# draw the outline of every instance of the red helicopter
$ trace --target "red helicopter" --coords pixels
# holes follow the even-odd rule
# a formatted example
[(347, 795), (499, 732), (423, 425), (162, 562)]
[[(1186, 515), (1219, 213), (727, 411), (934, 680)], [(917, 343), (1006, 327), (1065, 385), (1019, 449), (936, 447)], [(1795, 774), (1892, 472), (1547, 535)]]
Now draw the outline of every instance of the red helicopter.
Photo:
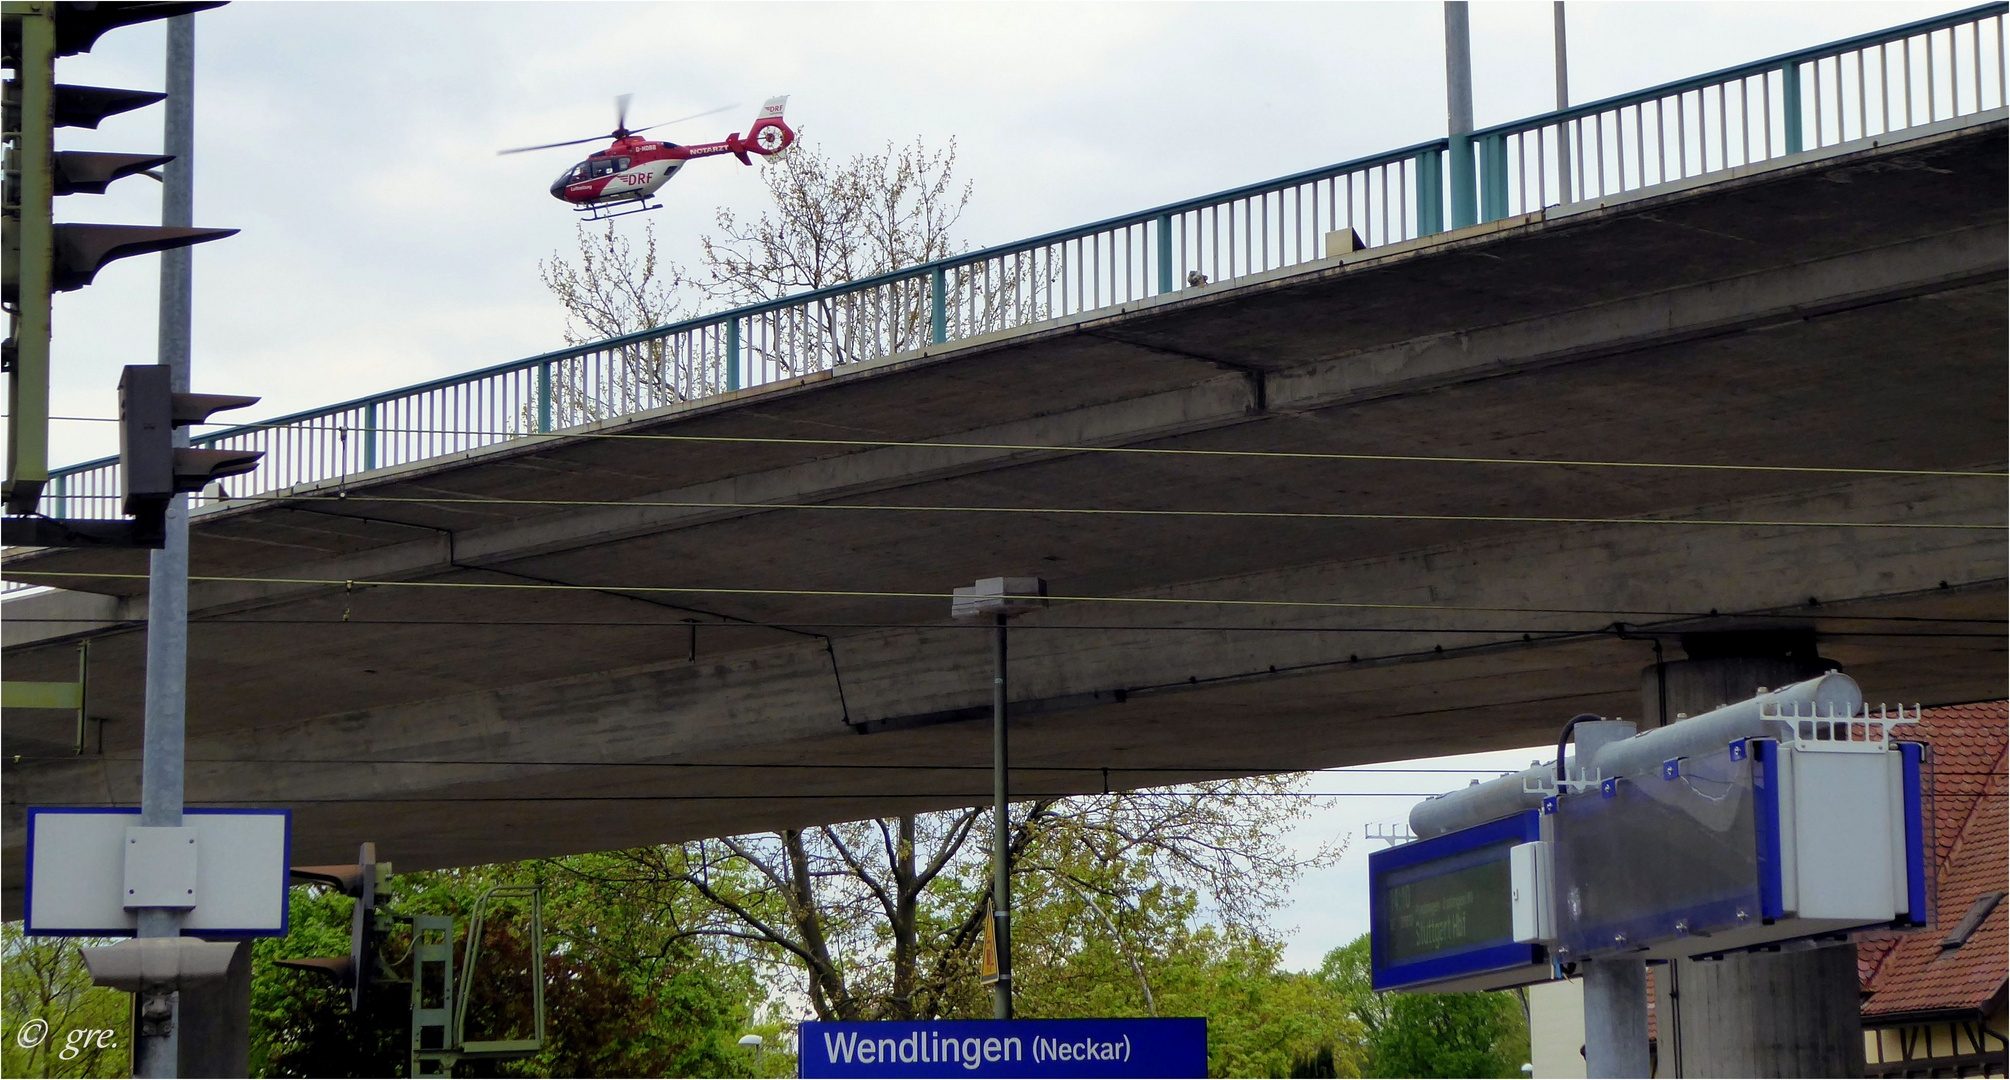
[(745, 136), (735, 132), (722, 141), (691, 145), (641, 139), (641, 132), (725, 111), (718, 109), (630, 131), (625, 125), (630, 94), (617, 97), (617, 125), (611, 135), (498, 151), (507, 154), (582, 144), (610, 136), (614, 143), (568, 169), (550, 187), (551, 194), (594, 221), (655, 208), (648, 200), (691, 159), (728, 154), (751, 166), (749, 154), (774, 155), (792, 145), (796, 135), (783, 119), (787, 95), (767, 99)]

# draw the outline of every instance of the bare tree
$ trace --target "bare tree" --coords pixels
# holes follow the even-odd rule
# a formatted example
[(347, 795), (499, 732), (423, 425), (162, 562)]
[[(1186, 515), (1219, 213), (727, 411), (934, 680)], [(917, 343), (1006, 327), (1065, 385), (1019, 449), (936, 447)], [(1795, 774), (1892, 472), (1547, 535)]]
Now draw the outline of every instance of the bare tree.
[[(722, 207), (715, 216), (717, 235), (701, 238), (704, 274), (698, 286), (706, 298), (728, 308), (757, 304), (870, 278), (953, 256), (968, 247), (954, 238), (954, 228), (970, 201), (973, 186), (954, 182), (956, 143), (934, 152), (917, 142), (839, 161), (803, 141), (774, 158), (763, 174), (773, 207), (751, 218)], [(930, 339), (930, 282), (910, 279), (873, 290), (821, 297), (804, 308), (778, 313), (748, 342), (750, 355), (784, 373), (800, 373), (920, 347)]]
[[(985, 995), (975, 980), (988, 896), (987, 809), (977, 808), (863, 821), (626, 852), (622, 857), (623, 889), (658, 896), (683, 936), (702, 936), (737, 945), (748, 958), (799, 973), (812, 1009), (825, 1020), (922, 1019), (983, 1012)], [(1334, 848), (1299, 857), (1281, 842), (1283, 829), (1312, 809), (1298, 794), (1302, 775), (1211, 782), (1174, 789), (1031, 801), (1016, 808), (1010, 848), (1017, 889), (1032, 903), (1066, 893), (1092, 918), (1077, 933), (1105, 936), (1125, 959), (1150, 1008), (1149, 941), (1131, 940), (1145, 914), (1137, 905), (1140, 889), (1172, 889), (1204, 900), (1215, 920), (1237, 930), (1254, 930), (1300, 872), (1338, 856)]]
[[(652, 223), (645, 224), (640, 251), (609, 222), (603, 233), (579, 224), (577, 260), (571, 262), (557, 255), (540, 264), (540, 278), (566, 309), (565, 341), (569, 345), (581, 345), (639, 334), (679, 321), (687, 284), (684, 270), (673, 262), (660, 261)], [(554, 366), (547, 409), (551, 426), (564, 427), (721, 393), (726, 383), (722, 358), (657, 335), (613, 347), (595, 362)]]
[(865, 288), (833, 290), (964, 253), (969, 247), (954, 234), (974, 188), (955, 179), (956, 144), (932, 151), (919, 141), (839, 160), (800, 138), (789, 150), (764, 160), (761, 172), (771, 206), (751, 216), (723, 207), (715, 215), (715, 233), (700, 237), (700, 264), (692, 270), (658, 258), (654, 232), (646, 228), (639, 251), (610, 226), (603, 234), (581, 225), (576, 258), (556, 256), (541, 265), (542, 280), (566, 308), (568, 343), (585, 344), (665, 327), (691, 308), (718, 310), (773, 305), (735, 320), (730, 336), (720, 324), (614, 347), (611, 357), (591, 357), (554, 367), (553, 416), (573, 424), (702, 397), (726, 390), (728, 364), (744, 365), (750, 383), (797, 375), (919, 348), (931, 342), (937, 316), (960, 337), (1044, 319), (1053, 277), (1050, 254), (1011, 254), (947, 268), (942, 274), (883, 281)]

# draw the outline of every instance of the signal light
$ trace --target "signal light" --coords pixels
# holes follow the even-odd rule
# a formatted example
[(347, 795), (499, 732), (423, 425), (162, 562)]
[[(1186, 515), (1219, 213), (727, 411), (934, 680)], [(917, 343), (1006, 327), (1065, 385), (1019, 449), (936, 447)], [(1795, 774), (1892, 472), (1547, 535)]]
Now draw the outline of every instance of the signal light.
[[(96, 129), (105, 118), (154, 104), (166, 99), (166, 93), (76, 85), (60, 84), (53, 86), (52, 127), (80, 127)], [(10, 117), (9, 130), (19, 130), (18, 124)], [(9, 102), (9, 111), (18, 109), (18, 104)]]
[(164, 527), (166, 508), (176, 494), (201, 491), (211, 481), (252, 471), (263, 457), (263, 451), (193, 449), (173, 446), (175, 428), (206, 421), (211, 414), (257, 403), (258, 397), (172, 392), (170, 369), (159, 365), (126, 366), (119, 387), (121, 469), (124, 486), (123, 511), (134, 517), (142, 541), (160, 534)]
[[(14, 518), (6, 523), (7, 543), (23, 535), (62, 544), (117, 543), (122, 522), (32, 520), (48, 477), (47, 446), (52, 293), (88, 286), (102, 266), (116, 259), (168, 250), (232, 235), (236, 230), (54, 223), (53, 198), (70, 194), (102, 194), (110, 183), (171, 161), (162, 155), (64, 152), (54, 150), (54, 129), (61, 126), (96, 127), (104, 118), (164, 100), (161, 93), (55, 84), (55, 59), (89, 51), (103, 34), (118, 27), (184, 15), (221, 5), (223, 1), (114, 3), (11, 0), (0, 15), (0, 62), (12, 71), (5, 92), (4, 254), (0, 296), (12, 316), (0, 363), (9, 374), (7, 456), (4, 503)], [(244, 470), (220, 459), (202, 463), (192, 456), (183, 463), (186, 468), (207, 467), (213, 476)]]
[[(54, 56), (70, 56), (89, 51), (103, 34), (115, 28), (183, 15), (222, 6), (225, 0), (195, 0), (195, 2), (61, 2), (39, 5), (53, 10), (55, 18)], [(18, 58), (17, 48), (10, 39), (5, 58), (10, 61)]]
[(376, 953), (388, 920), (377, 909), (380, 890), (386, 888), (393, 869), (389, 862), (377, 862), (374, 842), (366, 842), (359, 847), (359, 864), (299, 866), (289, 868), (296, 882), (325, 885), (356, 900), (353, 912), (350, 956), (285, 959), (275, 960), (278, 965), (320, 974), (351, 990), (351, 1008), (360, 1011), (371, 986), (379, 981)]
[(152, 170), (173, 160), (172, 156), (158, 155), (99, 153), (66, 151), (54, 153), (53, 189), (56, 196), (81, 193), (103, 194), (111, 182), (124, 177)]
[(233, 235), (239, 230), (148, 226), (81, 224), (59, 224), (54, 226), (53, 260), (50, 277), (52, 290), (73, 291), (89, 284), (104, 265), (117, 259), (189, 246)]

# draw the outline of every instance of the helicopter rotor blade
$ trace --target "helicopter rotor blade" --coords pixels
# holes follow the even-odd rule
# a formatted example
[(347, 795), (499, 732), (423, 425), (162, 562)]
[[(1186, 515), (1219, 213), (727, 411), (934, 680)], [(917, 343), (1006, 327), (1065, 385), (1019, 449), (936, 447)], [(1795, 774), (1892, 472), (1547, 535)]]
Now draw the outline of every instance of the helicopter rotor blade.
[(630, 102), (633, 95), (629, 93), (624, 93), (616, 96), (617, 116), (616, 131), (626, 131), (626, 119)]
[[(597, 142), (612, 137), (617, 138), (722, 113), (738, 107), (736, 103), (633, 130), (618, 127), (614, 135), (600, 135), (567, 141), (508, 149), (498, 151), (498, 156)], [(616, 98), (619, 122), (625, 126), (627, 106), (632, 95), (624, 94)]]
[(514, 154), (545, 149), (569, 146), (606, 140), (610, 136), (604, 135), (597, 135), (591, 137), (561, 142), (501, 150), (497, 152), (498, 156)]
[(641, 128), (631, 130), (629, 134), (636, 134), (645, 131), (681, 123), (728, 111), (738, 107), (735, 103), (673, 120), (661, 122)]

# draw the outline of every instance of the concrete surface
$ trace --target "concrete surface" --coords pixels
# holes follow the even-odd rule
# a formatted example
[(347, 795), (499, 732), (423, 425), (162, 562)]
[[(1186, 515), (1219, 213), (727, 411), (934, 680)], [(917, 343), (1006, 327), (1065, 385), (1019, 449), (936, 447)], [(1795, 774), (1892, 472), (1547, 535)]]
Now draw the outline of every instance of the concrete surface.
[[(189, 805), (242, 801), (295, 807), (297, 861), (337, 862), (367, 838), (403, 869), (548, 855), (983, 801), (989, 674), (982, 630), (948, 625), (949, 588), (984, 575), (1038, 574), (1061, 596), (1393, 605), (1329, 607), (1058, 601), (1014, 630), (1016, 790), (1061, 792), (1462, 752), (1543, 742), (1574, 711), (1633, 714), (1654, 635), (1754, 627), (1809, 627), (1875, 700), (1955, 703), (2004, 693), (2004, 532), (1671, 525), (467, 504), (473, 498), (1487, 515), (2004, 523), (2004, 482), (1941, 477), (604, 440), (581, 435), (389, 469), (222, 508), (195, 518), (192, 573), (296, 582), (196, 582), (191, 594)], [(2005, 460), (2005, 128), (2000, 120), (1603, 205), (1583, 204), (1037, 327), (606, 423), (599, 432), (1923, 469), (2001, 469)], [(25, 806), (136, 799), (144, 598), (142, 553), (10, 551), (6, 571), (64, 572), (67, 589), (5, 602), (8, 678), (66, 679), (81, 635), (93, 638), (93, 712), (104, 717), (104, 754), (71, 755), (68, 715), (9, 711), (5, 724), (5, 902), (17, 906)], [(326, 584), (355, 581), (585, 586), (566, 591)]]

